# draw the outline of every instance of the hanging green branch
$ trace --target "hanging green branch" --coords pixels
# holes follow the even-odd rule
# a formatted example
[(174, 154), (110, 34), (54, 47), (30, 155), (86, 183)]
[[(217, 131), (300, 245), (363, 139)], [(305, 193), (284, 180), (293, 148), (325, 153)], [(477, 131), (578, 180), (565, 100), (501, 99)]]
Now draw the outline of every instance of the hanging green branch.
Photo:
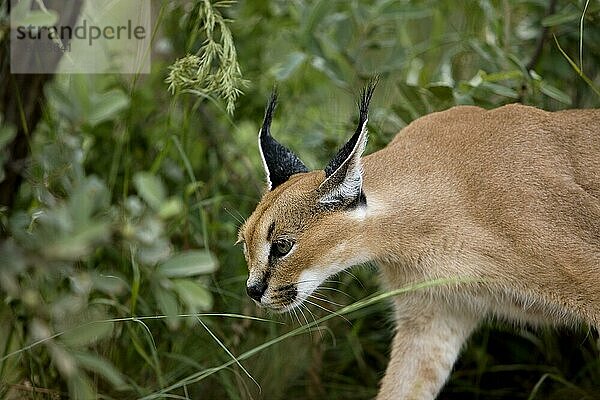
[(174, 94), (180, 92), (191, 92), (205, 97), (215, 96), (224, 100), (228, 114), (234, 112), (235, 102), (242, 92), (242, 88), (247, 87), (247, 81), (243, 79), (237, 59), (237, 55), (232, 34), (227, 25), (227, 21), (217, 9), (232, 5), (231, 1), (221, 1), (213, 4), (208, 0), (200, 0), (198, 14), (199, 27), (207, 37), (202, 46), (196, 54), (189, 54), (179, 59), (169, 67), (170, 71), (166, 81), (169, 85), (169, 91)]

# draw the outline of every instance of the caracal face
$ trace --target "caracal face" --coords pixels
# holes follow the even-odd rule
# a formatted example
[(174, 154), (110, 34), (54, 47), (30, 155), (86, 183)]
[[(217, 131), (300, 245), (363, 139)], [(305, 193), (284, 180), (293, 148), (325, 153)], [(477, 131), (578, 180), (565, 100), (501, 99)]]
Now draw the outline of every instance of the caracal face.
[[(310, 297), (313, 291), (330, 276), (362, 261), (357, 247), (353, 245), (349, 235), (350, 230), (355, 230), (351, 225), (352, 210), (330, 210), (319, 203), (318, 188), (325, 178), (322, 170), (308, 173), (301, 173), (291, 177), (289, 181), (265, 195), (254, 212), (246, 222), (240, 231), (240, 241), (244, 243), (244, 252), (249, 271), (247, 286), (248, 295), (261, 305), (279, 311), (288, 311), (297, 306)], [(365, 206), (359, 205), (354, 209)]]
[(268, 104), (263, 125), (259, 133), (259, 147), (267, 178), (267, 190), (253, 213), (239, 230), (238, 242), (243, 244), (244, 252), (249, 271), (247, 294), (262, 306), (278, 311), (289, 311), (309, 298), (314, 290), (330, 276), (356, 264), (366, 261), (359, 248), (351, 242), (357, 228), (352, 216), (366, 207), (366, 199), (362, 189), (360, 157), (366, 145), (367, 108), (374, 89), (373, 83), (363, 93), (361, 100), (359, 125), (352, 137), (324, 169), (310, 172), (292, 152), (274, 140), (270, 133), (270, 125), (277, 96), (272, 96)]

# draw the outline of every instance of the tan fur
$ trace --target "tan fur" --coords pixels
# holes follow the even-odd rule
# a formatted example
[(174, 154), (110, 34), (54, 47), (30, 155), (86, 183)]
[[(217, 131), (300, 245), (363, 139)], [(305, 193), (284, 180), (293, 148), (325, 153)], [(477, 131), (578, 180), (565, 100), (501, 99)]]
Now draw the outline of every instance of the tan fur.
[[(442, 286), (397, 297), (394, 302), (397, 328), (391, 358), (378, 399), (434, 399), (443, 385), (464, 342), (484, 317), (496, 317), (519, 323), (544, 324), (570, 324), (584, 322), (600, 327), (600, 110), (576, 110), (552, 113), (521, 105), (510, 105), (488, 111), (475, 107), (457, 107), (420, 118), (402, 130), (386, 148), (362, 158), (363, 186), (368, 206), (350, 211), (321, 211), (317, 206), (317, 188), (324, 179), (323, 170), (298, 174), (265, 195), (240, 232), (240, 239), (245, 242), (251, 282), (266, 271), (265, 249), (268, 226), (275, 220), (275, 236), (288, 235), (297, 241), (292, 252), (277, 264), (270, 277), (262, 304), (283, 311), (297, 305), (276, 301), (276, 288), (309, 277), (317, 281), (357, 263), (368, 261), (379, 263), (385, 286), (391, 290), (412, 282), (438, 278), (473, 278), (473, 283)], [(299, 284), (309, 293), (321, 282)]]

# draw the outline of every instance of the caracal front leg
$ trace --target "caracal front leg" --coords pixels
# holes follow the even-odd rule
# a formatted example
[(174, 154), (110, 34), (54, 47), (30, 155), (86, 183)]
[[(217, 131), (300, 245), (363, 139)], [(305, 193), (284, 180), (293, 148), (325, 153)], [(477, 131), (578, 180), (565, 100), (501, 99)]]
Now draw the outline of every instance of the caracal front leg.
[(376, 400), (416, 400), (435, 399), (448, 377), (463, 345), (477, 325), (477, 318), (459, 310), (453, 310), (445, 303), (438, 304), (430, 297), (423, 294), (411, 293), (395, 300), (396, 331), (392, 346), (391, 357)]

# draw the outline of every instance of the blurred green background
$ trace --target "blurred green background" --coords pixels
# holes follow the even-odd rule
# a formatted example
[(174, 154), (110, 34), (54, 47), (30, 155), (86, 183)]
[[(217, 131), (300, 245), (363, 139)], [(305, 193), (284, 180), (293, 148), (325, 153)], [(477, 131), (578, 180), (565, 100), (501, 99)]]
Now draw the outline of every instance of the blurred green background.
[[(596, 1), (491, 0), (231, 1), (154, 1), (152, 73), (148, 75), (93, 75), (15, 76), (6, 72), (7, 13), (3, 3), (0, 16), (2, 49), (0, 123), (0, 269), (0, 397), (11, 399), (163, 398), (194, 399), (366, 399), (374, 397), (387, 362), (392, 329), (390, 306), (384, 301), (342, 317), (334, 317), (310, 332), (302, 327), (329, 312), (312, 306), (312, 315), (270, 315), (256, 308), (245, 294), (246, 267), (241, 250), (233, 245), (239, 225), (249, 216), (264, 190), (264, 177), (255, 141), (268, 95), (275, 84), (281, 95), (273, 126), (274, 136), (297, 152), (310, 168), (321, 168), (354, 130), (357, 94), (368, 79), (377, 73), (382, 77), (371, 107), (369, 153), (383, 147), (405, 125), (422, 115), (458, 104), (474, 104), (490, 108), (517, 101), (549, 110), (600, 106), (600, 3)], [(584, 326), (573, 330), (532, 330), (491, 321), (471, 338), (440, 399), (600, 399), (600, 353), (597, 333)], [(377, 291), (376, 267), (358, 267), (333, 279), (322, 293), (337, 304), (351, 304)], [(20, 145), (23, 161), (16, 169), (13, 154)], [(32, 96), (32, 82), (40, 82), (38, 95)], [(333, 310), (341, 307), (322, 302), (321, 306)]]

